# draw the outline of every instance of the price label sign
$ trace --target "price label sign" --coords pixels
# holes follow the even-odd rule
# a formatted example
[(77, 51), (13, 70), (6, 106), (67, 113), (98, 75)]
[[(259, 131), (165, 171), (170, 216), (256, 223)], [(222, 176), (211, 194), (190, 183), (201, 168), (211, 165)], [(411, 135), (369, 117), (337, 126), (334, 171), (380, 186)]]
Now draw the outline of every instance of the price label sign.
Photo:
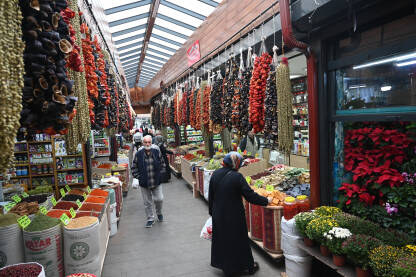
[(273, 185), (266, 185), (266, 190), (269, 191), (274, 191), (274, 189)]
[(18, 223), (23, 229), (27, 227), (31, 222), (27, 215), (20, 217), (17, 221)]
[(255, 157), (258, 158), (259, 156), (258, 152), (257, 154), (256, 152)]
[(65, 189), (63, 188), (61, 188), (60, 191), (62, 197), (65, 197), (66, 193), (65, 194)]
[(71, 209), (69, 210), (72, 218), (75, 218), (76, 214), (73, 208), (69, 208)]
[(82, 204), (78, 198), (76, 201), (76, 203), (79, 209), (80, 207), (81, 209)]
[(52, 205), (55, 206), (56, 206), (57, 202), (54, 196), (52, 196), (51, 201)]
[(69, 223), (70, 219), (66, 213), (65, 213), (61, 215), (60, 219), (63, 224), (66, 225)]
[(29, 196), (25, 191), (22, 195), (23, 199), (24, 198), (30, 197)]
[(89, 195), (91, 192), (91, 190), (89, 186), (87, 186), (87, 191)]
[(241, 154), (242, 154), (242, 152), (240, 148), (238, 148), (238, 153)]
[(247, 182), (250, 186), (251, 181), (251, 177), (249, 176), (247, 176), (246, 179)]
[(85, 201), (87, 199), (87, 195), (84, 191), (83, 196)]
[(69, 191), (70, 193), (71, 187), (70, 189), (69, 185), (65, 185), (65, 187), (68, 193)]
[(255, 182), (255, 186), (258, 188), (262, 188), (261, 187), (263, 184), (264, 183), (260, 180), (258, 180)]
[(21, 198), (17, 195), (13, 195), (15, 196), (12, 196), (12, 199), (17, 203), (21, 202)]
[(106, 176), (111, 176), (111, 173), (106, 173)]
[(42, 214), (46, 215), (48, 211), (47, 211), (46, 207), (42, 206), (41, 205), (39, 209)]
[(250, 156), (251, 156), (251, 152), (247, 152), (247, 155)]
[(4, 206), (4, 210), (7, 212), (11, 210), (16, 204), (15, 202), (10, 202)]

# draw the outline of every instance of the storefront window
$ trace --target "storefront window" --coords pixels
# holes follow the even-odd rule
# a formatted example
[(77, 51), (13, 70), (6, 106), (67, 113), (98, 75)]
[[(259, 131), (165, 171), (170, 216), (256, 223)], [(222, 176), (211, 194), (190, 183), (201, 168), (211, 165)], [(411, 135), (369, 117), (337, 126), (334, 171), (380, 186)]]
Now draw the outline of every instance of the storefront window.
[(337, 97), (336, 114), (341, 115), (365, 113), (390, 112), (403, 112), (416, 111), (416, 50), (393, 55), (388, 57), (359, 64), (337, 70), (336, 75)]

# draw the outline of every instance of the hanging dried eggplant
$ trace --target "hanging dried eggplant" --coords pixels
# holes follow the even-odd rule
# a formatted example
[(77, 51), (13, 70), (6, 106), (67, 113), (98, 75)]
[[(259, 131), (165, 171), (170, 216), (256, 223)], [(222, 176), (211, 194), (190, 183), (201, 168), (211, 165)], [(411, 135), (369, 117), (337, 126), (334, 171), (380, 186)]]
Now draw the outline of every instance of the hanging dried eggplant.
[(227, 63), (227, 69), (225, 81), (224, 86), (223, 107), (223, 111), (224, 126), (230, 130), (232, 129), (233, 102), (234, 94), (236, 88), (235, 81), (238, 80), (238, 73), (239, 69), (233, 57), (230, 57)]
[(223, 123), (222, 111), (223, 91), (223, 79), (218, 70), (219, 77), (216, 80), (213, 86), (211, 93), (210, 105), (211, 105), (210, 117), (212, 122), (212, 131), (217, 134), (221, 132)]
[(274, 147), (277, 143), (278, 132), (277, 103), (276, 79), (275, 65), (270, 65), (271, 69), (269, 76), (267, 80), (266, 92), (265, 105), (265, 118), (264, 135), (265, 139), (269, 142), (270, 146)]

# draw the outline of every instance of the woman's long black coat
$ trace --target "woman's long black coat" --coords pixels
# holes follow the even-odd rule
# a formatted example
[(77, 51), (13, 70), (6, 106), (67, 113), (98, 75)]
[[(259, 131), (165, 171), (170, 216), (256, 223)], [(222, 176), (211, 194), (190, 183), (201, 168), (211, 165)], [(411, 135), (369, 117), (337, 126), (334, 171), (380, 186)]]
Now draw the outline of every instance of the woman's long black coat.
[(268, 204), (267, 198), (261, 196), (256, 193), (250, 188), (242, 174), (229, 168), (222, 168), (215, 171), (210, 179), (209, 192), (209, 213), (212, 217), (213, 226), (213, 230), (211, 254), (211, 264), (212, 266), (223, 270), (225, 274), (237, 273), (250, 268), (254, 262), (249, 242), (248, 233), (245, 216), (244, 208), (242, 202), (242, 195), (249, 202), (258, 205), (264, 206)]

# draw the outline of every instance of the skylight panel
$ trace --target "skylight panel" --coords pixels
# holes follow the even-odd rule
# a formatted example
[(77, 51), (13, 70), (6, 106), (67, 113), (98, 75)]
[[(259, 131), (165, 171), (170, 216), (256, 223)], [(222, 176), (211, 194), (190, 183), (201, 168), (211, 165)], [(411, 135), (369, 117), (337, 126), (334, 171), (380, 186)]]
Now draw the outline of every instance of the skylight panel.
[[(116, 21), (121, 19), (130, 17), (141, 14), (146, 13), (150, 11), (150, 4), (146, 5), (130, 9), (107, 15), (106, 16), (108, 22), (111, 22)], [(101, 2), (114, 2), (118, 3), (119, 1), (120, 0), (114, 1), (112, 1), (107, 0)], [(118, 5), (116, 6), (120, 6), (122, 5)], [(135, 2), (137, 1), (132, 1)]]
[(177, 42), (182, 44), (187, 41), (186, 40), (186, 39), (173, 35), (164, 31), (153, 28), (153, 29), (152, 33), (156, 34), (160, 36), (164, 37)]
[(166, 62), (164, 61), (163, 61), (156, 59), (153, 58), (148, 56), (149, 55), (146, 55), (144, 60), (147, 61), (155, 62), (157, 64), (162, 64), (162, 65)]
[(161, 55), (155, 52), (148, 48), (146, 52), (147, 53), (151, 54), (158, 57), (163, 58), (168, 60), (170, 58), (163, 55)]
[(117, 43), (117, 48), (119, 48), (130, 45), (131, 44), (141, 42), (145, 39), (143, 38), (137, 38), (139, 39), (134, 39), (130, 41), (118, 44)]
[(144, 34), (146, 29), (142, 29), (135, 31), (125, 34), (118, 36), (113, 36), (113, 40), (116, 42), (120, 40), (124, 39), (137, 35)]
[(110, 32), (113, 33), (121, 31), (127, 29), (144, 24), (146, 24), (148, 20), (147, 18), (142, 18), (144, 19), (137, 20), (122, 24), (112, 27), (110, 27)]
[[(190, 25), (197, 27), (200, 25), (203, 21), (199, 19), (180, 11), (174, 9), (169, 7), (162, 4), (159, 7), (158, 12), (164, 15), (183, 22)], [(183, 7), (187, 9), (189, 8), (185, 7)]]
[(156, 18), (155, 20), (155, 24), (171, 30), (177, 32), (178, 32), (187, 36), (190, 36), (193, 32), (194, 31), (176, 24), (160, 18)]
[(163, 66), (152, 61), (146, 60), (143, 61), (143, 62), (148, 64), (148, 65), (160, 68)]
[(181, 47), (180, 46), (170, 43), (160, 39), (156, 38), (153, 36), (150, 37), (150, 42), (154, 42), (165, 46), (177, 50)]
[(137, 53), (140, 53), (142, 46), (143, 45), (141, 45), (136, 47), (125, 49), (126, 50), (122, 50), (118, 52), (120, 57), (124, 57), (123, 56), (122, 54), (130, 51), (137, 51)]
[[(170, 2), (177, 5), (192, 11), (198, 13), (207, 17), (208, 16), (212, 13), (215, 8), (202, 2), (195, 0), (167, 0)], [(195, 26), (198, 27), (198, 26), (199, 25)]]

